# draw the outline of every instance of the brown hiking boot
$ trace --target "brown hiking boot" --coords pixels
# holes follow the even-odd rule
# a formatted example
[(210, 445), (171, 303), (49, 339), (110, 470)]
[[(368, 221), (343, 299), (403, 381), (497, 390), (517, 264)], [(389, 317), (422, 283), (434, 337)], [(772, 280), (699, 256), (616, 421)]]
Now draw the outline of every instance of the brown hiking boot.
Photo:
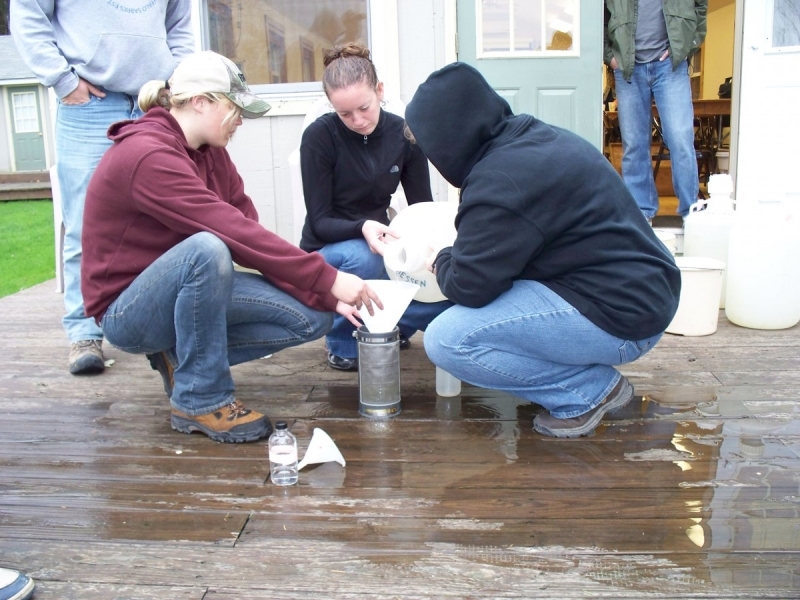
[(153, 370), (157, 370), (162, 377), (164, 389), (170, 399), (174, 385), (174, 368), (169, 359), (166, 352), (163, 351), (155, 354), (145, 354)]
[(103, 372), (105, 368), (105, 361), (102, 349), (102, 340), (90, 339), (77, 341), (71, 344), (69, 356), (69, 369), (70, 373), (75, 375), (94, 374)]
[(204, 415), (189, 415), (173, 408), (171, 418), (171, 425), (174, 430), (186, 433), (197, 431), (204, 433), (214, 441), (229, 443), (251, 442), (270, 435), (272, 431), (272, 426), (267, 416), (247, 408), (239, 401), (234, 399), (230, 404), (215, 411)]
[(593, 409), (586, 413), (577, 417), (562, 419), (558, 419), (547, 413), (540, 413), (534, 418), (533, 425), (534, 430), (544, 435), (556, 437), (570, 438), (588, 435), (594, 431), (599, 424), (605, 414), (615, 412), (627, 404), (633, 397), (633, 387), (623, 375), (619, 382), (603, 401)]

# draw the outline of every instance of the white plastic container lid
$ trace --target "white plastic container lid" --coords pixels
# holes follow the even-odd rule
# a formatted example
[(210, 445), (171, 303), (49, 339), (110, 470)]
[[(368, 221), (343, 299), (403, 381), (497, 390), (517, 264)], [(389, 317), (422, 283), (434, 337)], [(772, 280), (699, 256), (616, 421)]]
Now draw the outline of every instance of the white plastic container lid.
[(731, 176), (728, 174), (712, 174), (709, 179), (708, 186), (708, 191), (709, 195), (729, 195), (733, 193), (733, 184)]

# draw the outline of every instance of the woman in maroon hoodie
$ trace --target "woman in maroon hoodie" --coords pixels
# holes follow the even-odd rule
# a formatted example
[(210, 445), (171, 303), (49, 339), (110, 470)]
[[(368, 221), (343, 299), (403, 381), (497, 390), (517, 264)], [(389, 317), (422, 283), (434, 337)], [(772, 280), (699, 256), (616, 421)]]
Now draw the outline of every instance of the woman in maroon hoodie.
[[(115, 143), (102, 158), (87, 191), (83, 233), (82, 286), (87, 314), (96, 318), (109, 342), (128, 353), (146, 353), (152, 367), (160, 372), (172, 406), (171, 427), (183, 432), (199, 431), (220, 442), (247, 442), (268, 436), (272, 428), (267, 416), (246, 408), (235, 397), (230, 367), (321, 337), (331, 328), (333, 310), (360, 326), (356, 318), (362, 305), (372, 312), (372, 301), (381, 306), (373, 291), (358, 277), (335, 270), (319, 255), (304, 252), (259, 225), (257, 212), (225, 148), (243, 118), (260, 118), (270, 106), (250, 92), (236, 64), (213, 52), (201, 52), (185, 58), (168, 82), (149, 82), (141, 90), (138, 103), (146, 115), (137, 121), (122, 121), (110, 127), (109, 136)], [(261, 273), (234, 271), (233, 263)]]

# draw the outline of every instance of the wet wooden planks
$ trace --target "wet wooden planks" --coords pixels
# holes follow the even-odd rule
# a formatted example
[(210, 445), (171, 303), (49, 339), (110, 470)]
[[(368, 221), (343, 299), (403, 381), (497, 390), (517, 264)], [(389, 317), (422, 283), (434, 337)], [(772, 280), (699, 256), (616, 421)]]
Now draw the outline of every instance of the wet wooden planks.
[(800, 481), (797, 476), (800, 449), (799, 328), (776, 332), (745, 330), (721, 320), (718, 333), (704, 338), (666, 337), (649, 355), (621, 369), (636, 386), (637, 398), (588, 438), (554, 441), (531, 432), (531, 420), (540, 408), (513, 397), (465, 385), (461, 397), (446, 400), (433, 394), (434, 374), (418, 335), (401, 355), (403, 413), (389, 423), (362, 419), (357, 412), (357, 375), (328, 370), (321, 341), (234, 368), (239, 398), (273, 417), (289, 419), (304, 451), (315, 426), (332, 435), (348, 462), (345, 469), (334, 463), (307, 468), (298, 486), (282, 490), (269, 484), (265, 444), (223, 445), (170, 431), (168, 405), (159, 377), (142, 358), (107, 349), (115, 363), (100, 377), (75, 378), (65, 372), (67, 345), (60, 327), (61, 301), (50, 282), (0, 301), (0, 311), (11, 316), (0, 327), (0, 563), (24, 568), (40, 582), (36, 598), (476, 598), (585, 597), (800, 598)]

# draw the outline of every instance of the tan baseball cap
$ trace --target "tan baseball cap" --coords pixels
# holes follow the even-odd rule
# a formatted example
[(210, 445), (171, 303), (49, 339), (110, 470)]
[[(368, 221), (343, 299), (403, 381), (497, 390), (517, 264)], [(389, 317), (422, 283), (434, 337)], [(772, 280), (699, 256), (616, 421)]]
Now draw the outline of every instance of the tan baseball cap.
[(248, 87), (244, 76), (238, 67), (230, 59), (211, 51), (203, 51), (188, 56), (178, 65), (168, 83), (171, 91), (174, 95), (191, 94), (200, 94), (214, 92), (223, 94), (236, 105), (242, 109), (242, 117), (249, 118), (259, 118), (271, 108), (269, 104), (251, 92)]

